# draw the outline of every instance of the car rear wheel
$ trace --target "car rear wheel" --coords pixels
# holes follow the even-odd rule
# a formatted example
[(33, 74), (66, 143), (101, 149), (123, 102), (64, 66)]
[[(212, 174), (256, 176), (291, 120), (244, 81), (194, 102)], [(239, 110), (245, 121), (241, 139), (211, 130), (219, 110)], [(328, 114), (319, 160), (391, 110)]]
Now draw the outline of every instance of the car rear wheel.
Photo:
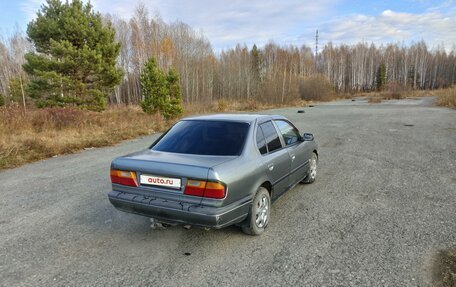
[(243, 232), (250, 235), (259, 235), (263, 233), (269, 221), (271, 205), (270, 195), (267, 189), (263, 187), (260, 187), (257, 192), (253, 200), (252, 204), (250, 208), (249, 214), (242, 228)]
[(300, 183), (306, 183), (304, 184), (312, 183), (316, 180), (318, 163), (318, 158), (316, 154), (314, 153), (312, 153), (312, 155), (310, 159), (309, 160), (309, 165), (308, 172), (306, 178)]

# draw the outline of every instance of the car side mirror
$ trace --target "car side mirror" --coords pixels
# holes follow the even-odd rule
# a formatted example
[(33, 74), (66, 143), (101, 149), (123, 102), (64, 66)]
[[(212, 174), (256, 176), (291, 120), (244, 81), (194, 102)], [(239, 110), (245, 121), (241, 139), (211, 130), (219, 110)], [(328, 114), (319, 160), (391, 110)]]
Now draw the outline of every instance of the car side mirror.
[(305, 141), (313, 141), (314, 139), (314, 137), (312, 133), (304, 133), (302, 137), (302, 140)]

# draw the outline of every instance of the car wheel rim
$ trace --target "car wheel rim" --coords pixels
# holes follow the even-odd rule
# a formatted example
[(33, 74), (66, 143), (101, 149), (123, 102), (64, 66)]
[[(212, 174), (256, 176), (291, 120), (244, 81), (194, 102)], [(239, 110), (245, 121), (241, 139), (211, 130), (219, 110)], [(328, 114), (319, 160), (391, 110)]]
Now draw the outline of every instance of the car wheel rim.
[(262, 196), (260, 200), (257, 203), (256, 221), (255, 221), (257, 228), (261, 228), (265, 227), (268, 221), (269, 215), (269, 201), (266, 196)]
[(315, 157), (312, 157), (312, 158), (310, 162), (310, 177), (313, 179), (315, 179), (317, 174), (317, 161)]

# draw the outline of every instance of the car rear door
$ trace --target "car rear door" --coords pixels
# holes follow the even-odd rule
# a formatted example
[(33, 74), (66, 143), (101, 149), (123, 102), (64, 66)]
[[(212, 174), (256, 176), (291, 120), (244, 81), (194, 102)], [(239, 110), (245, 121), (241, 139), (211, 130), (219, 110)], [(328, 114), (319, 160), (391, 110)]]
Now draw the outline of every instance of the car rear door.
[(309, 156), (305, 144), (305, 142), (301, 141), (301, 137), (298, 130), (289, 122), (285, 120), (274, 120), (274, 122), (277, 126), (287, 150), (290, 156), (291, 160), (290, 177), (289, 176), (290, 185), (297, 183), (303, 179), (306, 175)]
[[(289, 175), (291, 164), (291, 157), (287, 150), (283, 147), (276, 129), (270, 120), (259, 125), (257, 131), (257, 144), (262, 155), (262, 162), (267, 168), (268, 176), (273, 184), (273, 191), (272, 198), (275, 199), (288, 189), (290, 184), (289, 179)], [(262, 136), (264, 138), (265, 148), (261, 144)]]

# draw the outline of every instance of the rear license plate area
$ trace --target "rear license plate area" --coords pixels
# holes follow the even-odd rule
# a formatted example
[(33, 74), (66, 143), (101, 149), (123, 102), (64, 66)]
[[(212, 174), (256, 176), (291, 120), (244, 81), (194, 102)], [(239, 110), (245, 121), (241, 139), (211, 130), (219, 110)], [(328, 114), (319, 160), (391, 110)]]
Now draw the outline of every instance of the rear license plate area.
[(160, 176), (144, 174), (140, 174), (140, 184), (143, 185), (152, 186), (167, 187), (165, 188), (180, 189), (181, 187), (181, 179), (177, 178), (164, 177)]

